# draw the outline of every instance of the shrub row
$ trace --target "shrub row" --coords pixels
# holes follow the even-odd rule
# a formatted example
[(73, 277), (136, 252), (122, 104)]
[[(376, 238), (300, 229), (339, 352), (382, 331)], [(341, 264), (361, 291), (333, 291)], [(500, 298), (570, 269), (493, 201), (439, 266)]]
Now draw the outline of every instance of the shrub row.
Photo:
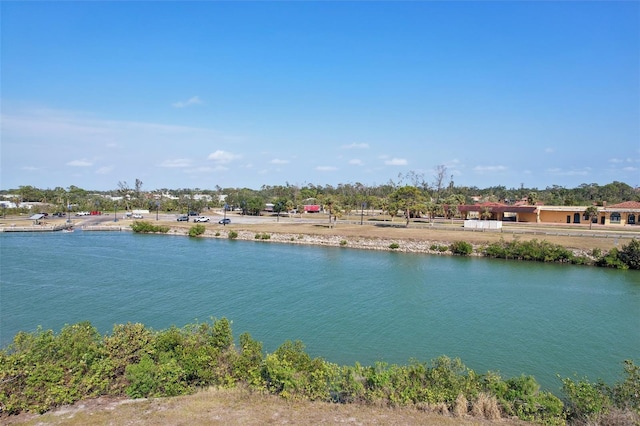
[(130, 226), (135, 233), (166, 233), (170, 230), (169, 226), (163, 225), (153, 225), (152, 223), (145, 221), (134, 221)]
[(482, 254), (489, 257), (509, 259), (529, 260), (547, 262), (554, 262), (583, 264), (624, 269), (640, 269), (640, 241), (633, 239), (628, 245), (623, 245), (621, 249), (614, 248), (603, 254), (598, 248), (592, 251), (592, 257), (576, 256), (569, 250), (561, 246), (544, 241), (539, 241), (535, 239), (528, 241), (520, 241), (516, 239), (507, 242), (503, 240), (489, 244), (483, 249)]
[(288, 398), (397, 406), (410, 406), (458, 415), (469, 414), (490, 419), (508, 416), (546, 424), (564, 424), (566, 419), (579, 419), (598, 422), (614, 411), (633, 421), (639, 421), (640, 368), (631, 361), (625, 361), (626, 380), (611, 387), (586, 381), (562, 380), (567, 404), (553, 394), (542, 391), (532, 376), (504, 379), (497, 373), (476, 374), (458, 359), (440, 357), (428, 363), (412, 361), (407, 365), (391, 365), (379, 362), (371, 366), (341, 366), (307, 355), (301, 342), (286, 341), (273, 353), (263, 354), (262, 345), (246, 333), (239, 336), (239, 345), (234, 344), (230, 321), (224, 318), (208, 323), (191, 324), (181, 328), (174, 327), (156, 332), (140, 324), (115, 325), (110, 334), (103, 336), (88, 322), (65, 326), (57, 336), (51, 331), (19, 332), (9, 347), (0, 352), (0, 408), (4, 415), (27, 411), (43, 412), (57, 406), (100, 395), (143, 397), (171, 396), (190, 393), (201, 387), (242, 385)]

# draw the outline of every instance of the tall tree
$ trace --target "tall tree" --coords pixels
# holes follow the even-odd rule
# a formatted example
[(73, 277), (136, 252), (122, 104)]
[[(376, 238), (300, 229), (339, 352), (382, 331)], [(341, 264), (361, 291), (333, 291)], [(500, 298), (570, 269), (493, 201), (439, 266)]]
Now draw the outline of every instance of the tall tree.
[(598, 208), (595, 206), (590, 206), (585, 209), (584, 215), (588, 218), (590, 226), (590, 229), (592, 229), (593, 219), (598, 217)]

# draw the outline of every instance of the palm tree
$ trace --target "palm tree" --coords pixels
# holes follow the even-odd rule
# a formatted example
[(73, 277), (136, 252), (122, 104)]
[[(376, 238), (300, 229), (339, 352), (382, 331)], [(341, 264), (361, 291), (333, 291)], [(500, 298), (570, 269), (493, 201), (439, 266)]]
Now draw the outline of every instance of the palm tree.
[(587, 217), (590, 223), (590, 230), (592, 229), (593, 219), (598, 217), (598, 210), (596, 206), (590, 206), (586, 208), (584, 213), (585, 217)]

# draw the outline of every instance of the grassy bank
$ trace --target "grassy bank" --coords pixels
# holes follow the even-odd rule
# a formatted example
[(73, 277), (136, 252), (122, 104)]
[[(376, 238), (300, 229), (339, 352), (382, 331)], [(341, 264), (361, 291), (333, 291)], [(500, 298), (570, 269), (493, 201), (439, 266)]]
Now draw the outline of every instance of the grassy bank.
[(637, 422), (640, 414), (640, 369), (631, 360), (624, 363), (625, 380), (610, 386), (602, 383), (566, 378), (562, 380), (564, 393), (560, 397), (541, 390), (532, 376), (505, 378), (494, 372), (478, 373), (466, 367), (461, 360), (443, 356), (427, 362), (413, 361), (406, 365), (379, 363), (369, 366), (342, 366), (309, 356), (301, 342), (285, 341), (274, 353), (264, 354), (261, 344), (244, 332), (235, 343), (229, 320), (224, 319), (155, 331), (140, 324), (115, 325), (112, 333), (102, 336), (87, 322), (64, 327), (58, 334), (42, 330), (32, 333), (18, 333), (9, 347), (0, 352), (0, 408), (3, 422), (13, 421), (21, 413), (43, 413), (55, 408), (91, 398), (140, 398), (173, 397), (190, 394), (212, 387), (245, 390), (250, 411), (260, 398), (276, 396), (288, 404), (311, 403), (324, 404), (323, 409), (340, 407), (409, 409), (415, 416), (428, 413), (463, 419), (473, 418), (482, 421), (517, 418), (526, 421), (554, 425), (585, 422), (600, 422), (620, 418)]

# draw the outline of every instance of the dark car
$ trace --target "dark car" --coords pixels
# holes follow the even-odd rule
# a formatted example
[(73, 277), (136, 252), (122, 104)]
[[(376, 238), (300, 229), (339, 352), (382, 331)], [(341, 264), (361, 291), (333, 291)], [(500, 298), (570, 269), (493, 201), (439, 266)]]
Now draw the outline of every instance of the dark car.
[(182, 215), (177, 218), (177, 221), (187, 221), (187, 222), (189, 221), (189, 217), (186, 215)]
[(227, 218), (223, 219), (222, 219), (217, 223), (221, 224), (225, 224), (223, 225), (230, 224), (231, 220)]
[(188, 215), (191, 216), (199, 216), (199, 213), (195, 211), (190, 211)]

